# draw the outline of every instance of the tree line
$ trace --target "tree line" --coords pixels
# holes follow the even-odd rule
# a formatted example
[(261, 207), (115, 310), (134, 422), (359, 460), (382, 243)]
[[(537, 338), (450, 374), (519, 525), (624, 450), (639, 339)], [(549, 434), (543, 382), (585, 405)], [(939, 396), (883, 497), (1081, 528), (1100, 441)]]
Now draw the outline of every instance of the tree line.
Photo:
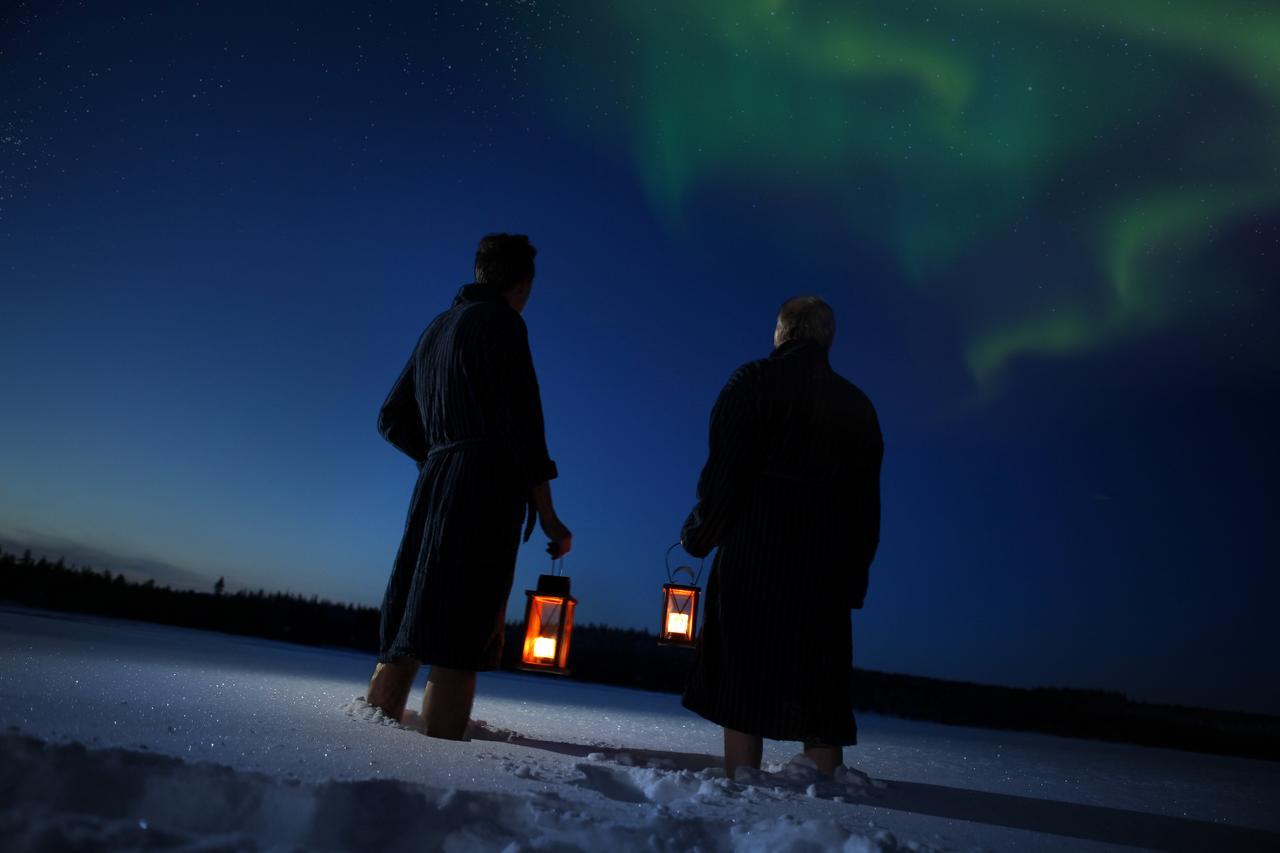
[[(854, 668), (851, 687), (857, 710), (948, 724), (1025, 731), (1280, 760), (1280, 717), (1133, 702), (1119, 692), (1055, 688), (1010, 688), (874, 671)], [(307, 645), (341, 647), (377, 653), (379, 611), (375, 608), (288, 593), (242, 590), (227, 594), (221, 577), (210, 592), (178, 590), (149, 581), (137, 583), (109, 571), (80, 566), (0, 550), (0, 599), (35, 608), (85, 613), (239, 634)], [(571, 655), (572, 679), (663, 692), (681, 693), (692, 666), (693, 653), (688, 649), (660, 646), (650, 631), (586, 624), (573, 628)], [(523, 641), (523, 624), (507, 623), (502, 669), (515, 670)]]

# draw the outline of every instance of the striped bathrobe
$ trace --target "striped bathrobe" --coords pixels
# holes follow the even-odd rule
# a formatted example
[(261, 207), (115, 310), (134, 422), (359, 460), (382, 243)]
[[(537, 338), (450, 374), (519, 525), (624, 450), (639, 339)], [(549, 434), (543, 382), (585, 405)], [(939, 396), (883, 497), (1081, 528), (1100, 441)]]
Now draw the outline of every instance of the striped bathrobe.
[(475, 671), (497, 668), (501, 657), (506, 606), (531, 487), (556, 477), (556, 467), (547, 453), (540, 396), (523, 319), (493, 288), (471, 283), (460, 290), (451, 308), (433, 319), (380, 410), (378, 428), (382, 436), (417, 462), (419, 470), (400, 546), (382, 604), (379, 661), (413, 658), (422, 663)]
[(865, 394), (831, 369), (825, 349), (814, 342), (789, 342), (768, 358), (748, 363), (734, 372), (712, 411), (709, 456), (698, 483), (698, 501), (681, 530), (685, 549), (697, 557), (718, 548), (708, 582), (704, 624), (693, 673), (684, 697), (685, 706), (719, 725), (764, 737), (825, 745), (856, 744), (856, 726), (850, 696), (852, 648), (850, 608), (861, 608), (879, 537), (880, 510), (879, 481), (883, 445), (875, 410)]

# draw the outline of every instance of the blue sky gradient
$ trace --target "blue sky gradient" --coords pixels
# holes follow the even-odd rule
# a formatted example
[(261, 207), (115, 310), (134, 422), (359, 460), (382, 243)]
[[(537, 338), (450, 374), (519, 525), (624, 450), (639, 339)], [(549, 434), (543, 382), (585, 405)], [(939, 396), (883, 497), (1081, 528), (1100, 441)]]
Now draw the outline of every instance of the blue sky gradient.
[[(584, 621), (653, 628), (667, 548), (691, 505), (714, 395), (738, 363), (767, 354), (777, 305), (796, 292), (826, 296), (840, 321), (832, 363), (876, 402), (886, 439), (883, 540), (865, 610), (855, 617), (855, 660), (870, 668), (1008, 684), (1107, 687), (1148, 699), (1280, 712), (1274, 624), (1278, 452), (1273, 438), (1280, 378), (1275, 275), (1280, 229), (1275, 80), (1180, 39), (1174, 15), (1156, 39), (1031, 13), (977, 19), (976, 4), (951, 3), (929, 24), (910, 6), (870, 4), (894, 36), (883, 49), (957, 77), (913, 93), (898, 73), (847, 83), (844, 61), (885, 35), (821, 2), (613, 12), (588, 4), (464, 3), (262, 12), (250, 4), (174, 9), (142, 3), (120, 12), (33, 3), (0, 14), (5, 76), (0, 154), (0, 529), (4, 541), (114, 560), (118, 569), (166, 566), (212, 580), (377, 604), (396, 550), (415, 469), (375, 434), (376, 411), (422, 328), (468, 279), (476, 239), (496, 229), (528, 233), (539, 249), (537, 282), (526, 316), (542, 388), (559, 511), (577, 536), (568, 564)], [(779, 133), (776, 107), (752, 112), (735, 79), (787, 89), (795, 125)], [(1009, 142), (974, 174), (947, 145), (1000, 134)], [(539, 545), (521, 552), (510, 615), (546, 561)], [(1226, 4), (1219, 18), (1276, 25), (1265, 5)], [(835, 33), (806, 58), (784, 46), (822, 27)], [(1063, 134), (1057, 114), (1102, 118), (1085, 133)], [(1051, 74), (1071, 101), (1036, 100)], [(851, 116), (866, 132), (849, 136), (829, 116)], [(1131, 89), (1166, 80), (1146, 105)], [(739, 69), (730, 51), (768, 58)]]

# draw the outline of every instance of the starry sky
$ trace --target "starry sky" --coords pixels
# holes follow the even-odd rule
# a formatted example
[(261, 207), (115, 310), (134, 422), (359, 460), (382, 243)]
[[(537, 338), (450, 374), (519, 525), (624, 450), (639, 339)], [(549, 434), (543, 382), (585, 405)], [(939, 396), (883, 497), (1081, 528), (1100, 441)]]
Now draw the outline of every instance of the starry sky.
[[(692, 503), (712, 401), (735, 366), (768, 353), (777, 305), (797, 292), (824, 295), (839, 317), (832, 364), (873, 398), (885, 432), (884, 529), (866, 608), (855, 616), (855, 661), (869, 668), (1004, 684), (1107, 687), (1141, 699), (1280, 713), (1276, 602), (1280, 297), (1280, 12), (1272, 3), (1078, 0), (1046, 9), (1013, 0), (848, 3), (744, 0), (602, 4), (584, 0), (350, 4), (7, 3), (0, 17), (0, 548), (27, 547), (179, 586), (280, 589), (376, 605), (397, 546), (416, 469), (375, 434), (376, 411), (423, 327), (468, 279), (476, 239), (495, 229), (528, 233), (540, 252), (527, 320), (543, 393), (558, 509), (577, 537), (567, 564), (583, 621), (654, 628), (665, 552)], [(511, 616), (547, 560), (536, 543), (520, 553)]]

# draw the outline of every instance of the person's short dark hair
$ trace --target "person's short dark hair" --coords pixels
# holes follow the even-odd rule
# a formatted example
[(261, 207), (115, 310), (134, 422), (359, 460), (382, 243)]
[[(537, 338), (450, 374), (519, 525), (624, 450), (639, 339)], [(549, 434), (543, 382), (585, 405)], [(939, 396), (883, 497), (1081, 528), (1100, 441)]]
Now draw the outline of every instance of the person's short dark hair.
[(833, 342), (835, 331), (835, 321), (834, 312), (824, 300), (815, 296), (797, 296), (786, 301), (779, 310), (775, 340), (777, 344), (802, 340), (815, 341), (829, 350)]
[(476, 282), (490, 285), (506, 290), (525, 280), (534, 277), (536, 249), (529, 241), (528, 236), (520, 234), (492, 233), (481, 238), (476, 252), (474, 265)]

